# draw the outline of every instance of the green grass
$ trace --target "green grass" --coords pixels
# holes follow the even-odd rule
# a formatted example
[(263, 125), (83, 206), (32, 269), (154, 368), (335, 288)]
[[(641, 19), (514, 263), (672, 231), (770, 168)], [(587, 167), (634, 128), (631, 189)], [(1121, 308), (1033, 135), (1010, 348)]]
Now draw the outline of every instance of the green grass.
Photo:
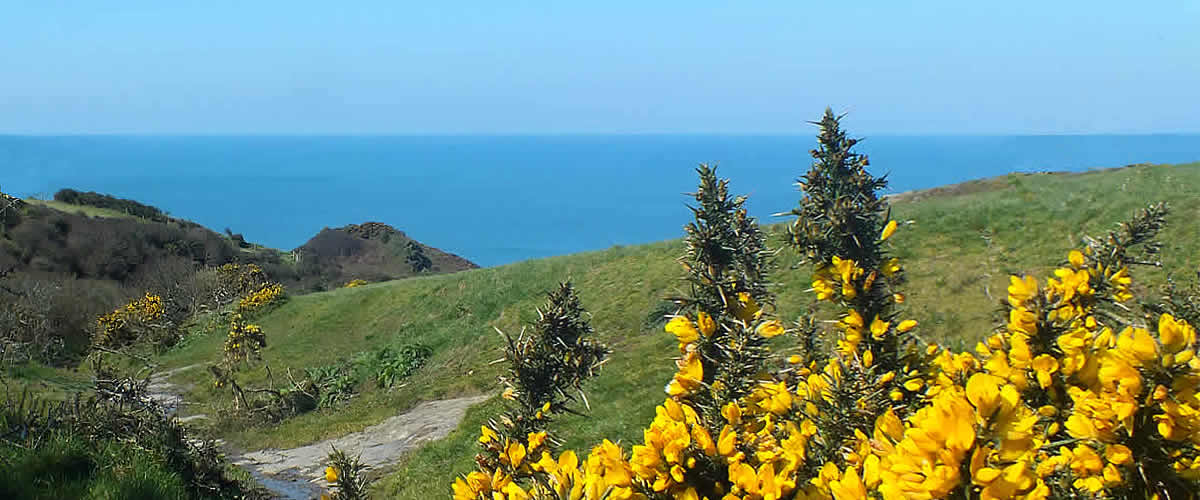
[(90, 375), (82, 370), (52, 367), (30, 362), (6, 367), (0, 375), (5, 390), (14, 395), (24, 392), (45, 400), (56, 401), (64, 401), (68, 399), (74, 394), (92, 388), (92, 381)]
[[(566, 418), (554, 427), (573, 449), (585, 450), (605, 437), (636, 442), (673, 370), (674, 342), (655, 325), (652, 312), (661, 306), (663, 297), (682, 292), (679, 266), (674, 260), (683, 248), (678, 240), (517, 263), (501, 267), (404, 280), (296, 297), (257, 320), (265, 329), (269, 344), (263, 353), (278, 378), (284, 370), (328, 364), (383, 345), (422, 343), (434, 349), (430, 362), (400, 388), (389, 391), (368, 388), (345, 406), (292, 418), (279, 425), (221, 432), (233, 444), (247, 448), (294, 446), (357, 431), (422, 401), (496, 391), (500, 366), (488, 364), (500, 356), (500, 339), (493, 327), (514, 333), (536, 317), (534, 309), (558, 280), (570, 278), (575, 284), (600, 339), (614, 348), (612, 358), (587, 392), (593, 409), (591, 418)], [(1150, 201), (1167, 200), (1173, 209), (1163, 243), (1164, 269), (1136, 269), (1134, 275), (1143, 285), (1160, 283), (1168, 271), (1190, 277), (1200, 255), (1200, 200), (1193, 187), (1200, 184), (1199, 163), (1175, 166), (1142, 166), (1077, 174), (1016, 174), (929, 193), (896, 197), (894, 217), (907, 222), (890, 242), (909, 272), (907, 316), (920, 321), (919, 334), (923, 339), (965, 348), (992, 330), (998, 301), (1005, 298), (1008, 274), (1043, 273), (1061, 262), (1084, 234), (1100, 235)], [(475, 436), (481, 422), (498, 411), (496, 399), (472, 410), (457, 431), (405, 458), (377, 487), (384, 498), (426, 498), (445, 495), (455, 474), (471, 470)], [(806, 314), (812, 302), (808, 270), (786, 249), (780, 253), (776, 274), (779, 316), (789, 321)], [(216, 361), (224, 335), (217, 328), (161, 358), (167, 368)], [(188, 400), (217, 405), (228, 400), (228, 392), (215, 389), (203, 369), (179, 373), (175, 381), (193, 386)], [(769, 226), (772, 247), (781, 246), (783, 227)], [(262, 384), (266, 373), (261, 368), (245, 376)], [(679, 224), (687, 222), (688, 212), (680, 210)]]
[(64, 212), (85, 215), (89, 217), (139, 219), (141, 218), (117, 210), (83, 205), (78, 205), (51, 200), (24, 199), (27, 204), (41, 206)]
[(0, 447), (0, 453), (7, 465), (0, 473), (0, 496), (7, 498), (42, 499), (81, 498), (104, 499), (181, 499), (190, 497), (183, 479), (154, 457), (139, 449), (126, 446), (117, 441), (96, 445), (67, 435), (57, 434), (33, 450), (4, 445)]

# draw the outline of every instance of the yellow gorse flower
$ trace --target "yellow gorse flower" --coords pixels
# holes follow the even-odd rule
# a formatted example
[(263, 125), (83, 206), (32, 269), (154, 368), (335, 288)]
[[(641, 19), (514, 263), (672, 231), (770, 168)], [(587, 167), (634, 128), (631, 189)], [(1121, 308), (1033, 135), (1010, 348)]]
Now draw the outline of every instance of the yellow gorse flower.
[(695, 351), (691, 351), (682, 359), (677, 363), (679, 370), (668, 385), (665, 391), (672, 396), (679, 396), (693, 392), (699, 388), (702, 383), (703, 377), (703, 366), (699, 354)]
[(693, 323), (687, 318), (683, 316), (677, 316), (669, 320), (665, 327), (666, 331), (675, 335), (681, 347), (694, 342), (699, 339), (700, 332)]
[(772, 338), (784, 334), (786, 331), (781, 322), (777, 320), (770, 320), (761, 323), (757, 326), (755, 332), (760, 335), (766, 338)]
[(897, 221), (893, 220), (889, 220), (881, 232), (880, 237), (880, 241), (885, 241), (891, 237), (895, 232), (898, 226)]

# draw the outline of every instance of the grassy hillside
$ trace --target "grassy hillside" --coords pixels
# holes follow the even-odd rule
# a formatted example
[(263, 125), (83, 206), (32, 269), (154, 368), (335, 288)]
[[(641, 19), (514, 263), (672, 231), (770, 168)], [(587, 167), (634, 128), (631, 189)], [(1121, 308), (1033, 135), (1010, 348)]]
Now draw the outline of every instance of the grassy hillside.
[[(494, 391), (499, 367), (487, 363), (499, 357), (500, 338), (492, 327), (514, 332), (535, 317), (534, 309), (558, 280), (570, 278), (576, 285), (600, 338), (614, 348), (612, 358), (590, 389), (593, 417), (565, 419), (557, 424), (570, 439), (566, 446), (583, 449), (605, 437), (630, 441), (640, 438), (641, 426), (649, 420), (673, 371), (674, 340), (661, 331), (662, 297), (678, 293), (680, 270), (674, 260), (683, 248), (678, 240), (532, 261), (441, 276), (433, 276), (297, 297), (258, 320), (269, 338), (263, 354), (276, 373), (330, 363), (379, 346), (419, 342), (434, 348), (432, 360), (402, 387), (387, 392), (370, 389), (344, 406), (296, 417), (274, 427), (221, 432), (230, 441), (245, 448), (292, 446), (361, 429), (423, 400)], [(1200, 163), (1172, 166), (1141, 166), (1076, 174), (1016, 174), (938, 190), (895, 196), (894, 217), (907, 222), (890, 242), (908, 267), (908, 316), (919, 320), (922, 339), (965, 347), (991, 331), (997, 300), (1004, 297), (1008, 274), (1042, 273), (1062, 261), (1084, 234), (1099, 235), (1149, 202), (1167, 200), (1173, 209), (1163, 243), (1165, 270), (1137, 269), (1133, 275), (1143, 286), (1160, 283), (1168, 271), (1190, 277), (1200, 258), (1200, 200), (1193, 191), (1200, 182)], [(386, 498), (426, 498), (444, 496), (454, 475), (471, 469), (475, 435), (482, 420), (496, 413), (496, 399), (470, 412), (458, 431), (412, 455), (379, 486)], [(781, 251), (775, 276), (779, 316), (790, 321), (807, 313), (813, 297), (807, 293), (809, 273), (788, 250)], [(162, 358), (167, 368), (216, 361), (223, 336), (218, 327)], [(194, 386), (189, 399), (206, 403), (229, 398), (199, 369), (178, 374), (176, 381)], [(782, 226), (769, 227), (774, 247), (782, 246)], [(690, 214), (680, 211), (679, 222), (682, 227)], [(732, 192), (738, 192), (738, 179), (732, 179)], [(252, 375), (266, 377), (262, 369)]]
[(178, 322), (198, 311), (221, 306), (214, 301), (212, 270), (227, 263), (258, 264), (272, 280), (284, 284), (292, 294), (336, 288), (354, 279), (383, 281), (423, 274), (447, 273), (476, 267), (473, 263), (408, 238), (403, 232), (377, 222), (337, 229), (325, 229), (294, 253), (250, 244), (239, 234), (221, 234), (187, 220), (172, 218), (156, 207), (97, 193), (81, 193), (65, 188), (52, 200), (20, 200), (0, 193), (0, 346), (0, 365), (15, 358), (56, 365), (72, 365), (89, 350), (96, 317), (147, 293), (163, 296), (173, 322)]

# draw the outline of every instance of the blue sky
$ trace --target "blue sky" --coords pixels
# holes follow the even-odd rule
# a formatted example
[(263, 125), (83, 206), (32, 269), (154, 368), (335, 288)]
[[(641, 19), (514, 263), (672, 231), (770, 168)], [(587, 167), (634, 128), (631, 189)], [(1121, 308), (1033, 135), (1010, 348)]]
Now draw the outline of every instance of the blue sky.
[(552, 2), (484, 1), (408, 2), (391, 0), (329, 1), (3, 1), (0, 34), (0, 133), (301, 133), (810, 133), (808, 124), (827, 104), (851, 113), (858, 130), (872, 134), (1103, 133), (1200, 132), (1200, 1), (897, 2), (865, 0), (852, 7), (816, 1), (749, 2), (661, 1)]

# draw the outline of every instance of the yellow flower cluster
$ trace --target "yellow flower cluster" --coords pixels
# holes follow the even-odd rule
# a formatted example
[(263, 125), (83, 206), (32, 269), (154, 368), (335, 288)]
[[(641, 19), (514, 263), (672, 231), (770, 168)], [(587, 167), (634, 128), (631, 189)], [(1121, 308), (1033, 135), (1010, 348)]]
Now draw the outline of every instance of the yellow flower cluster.
[[(829, 264), (823, 264), (817, 267), (813, 274), (812, 287), (819, 300), (835, 301), (839, 298), (846, 301), (855, 299), (858, 295), (860, 290), (869, 290), (880, 274), (889, 278), (902, 271), (899, 258), (890, 258), (882, 264), (878, 272), (874, 271), (868, 273), (853, 260), (834, 256)], [(903, 302), (902, 296), (896, 296), (895, 300), (898, 304)], [(895, 221), (890, 221), (888, 227), (895, 228)]]
[(366, 285), (369, 283), (365, 280), (359, 279), (355, 279), (346, 283), (342, 288), (354, 288)]
[(266, 346), (265, 335), (261, 326), (247, 323), (239, 312), (232, 315), (230, 328), (223, 346), (226, 363), (230, 367), (257, 357), (260, 349)]
[(285, 291), (283, 285), (276, 283), (267, 283), (243, 297), (238, 303), (237, 310), (240, 313), (249, 313), (260, 310), (268, 305), (282, 300), (285, 296)]
[[(608, 440), (595, 447), (582, 464), (574, 452), (568, 450), (555, 459), (546, 445), (546, 432), (530, 433), (525, 444), (515, 440), (503, 439), (487, 426), (482, 426), (480, 443), (498, 454), (500, 462), (492, 472), (474, 471), (453, 483), (452, 490), (456, 500), (483, 498), (520, 500), (534, 498), (550, 498), (599, 500), (603, 499), (626, 500), (647, 498), (635, 492), (632, 470), (620, 447)], [(520, 479), (534, 477), (544, 478), (527, 487), (521, 485)]]
[(225, 281), (238, 290), (248, 290), (257, 286), (267, 281), (266, 273), (257, 264), (246, 264), (228, 263), (217, 268), (217, 272)]
[[(930, 345), (928, 370), (886, 371), (875, 379), (877, 387), (903, 392), (892, 400), (914, 395), (918, 404), (904, 416), (889, 408), (879, 414), (870, 433), (855, 430), (841, 450), (841, 462), (811, 463), (810, 445), (835, 430), (818, 427), (820, 409), (838, 397), (847, 362), (870, 369), (874, 353), (859, 350), (861, 339), (881, 337), (912, 329), (916, 322), (867, 319), (852, 309), (840, 320), (839, 352), (818, 371), (800, 369), (797, 377), (767, 376), (750, 395), (722, 407), (720, 421), (707, 421), (685, 402), (690, 395), (705, 390), (703, 362), (693, 344), (728, 326), (701, 312), (695, 318), (675, 317), (664, 328), (679, 342), (678, 370), (667, 387), (668, 396), (627, 461), (617, 446), (605, 441), (581, 466), (569, 450), (556, 460), (547, 452), (529, 466), (531, 473), (546, 472), (548, 479), (522, 489), (508, 474), (476, 472), (455, 484), (455, 498), (622, 498), (735, 499), (749, 500), (785, 498), (890, 499), (969, 497), (982, 499), (1113, 498), (1140, 492), (1158, 498), (1194, 498), (1200, 479), (1200, 363), (1194, 326), (1163, 313), (1152, 328), (1098, 313), (1102, 303), (1120, 304), (1131, 299), (1127, 269), (1098, 269), (1086, 252), (1070, 252), (1067, 265), (1042, 284), (1030, 277), (1011, 277), (1008, 321), (1002, 330), (979, 344), (975, 353), (957, 353)], [(824, 267), (831, 285), (813, 287), (819, 297), (846, 296), (862, 291), (861, 270), (841, 259)], [(783, 332), (781, 324), (756, 313), (744, 327), (772, 335)], [(525, 450), (510, 450), (510, 464), (519, 462)], [(855, 283), (853, 292), (841, 285), (847, 281)]]
[(123, 345), (136, 340), (137, 334), (133, 330), (139, 327), (146, 327), (148, 323), (162, 319), (165, 315), (164, 303), (161, 296), (146, 293), (144, 296), (97, 318), (95, 340), (97, 344), (110, 347)]

